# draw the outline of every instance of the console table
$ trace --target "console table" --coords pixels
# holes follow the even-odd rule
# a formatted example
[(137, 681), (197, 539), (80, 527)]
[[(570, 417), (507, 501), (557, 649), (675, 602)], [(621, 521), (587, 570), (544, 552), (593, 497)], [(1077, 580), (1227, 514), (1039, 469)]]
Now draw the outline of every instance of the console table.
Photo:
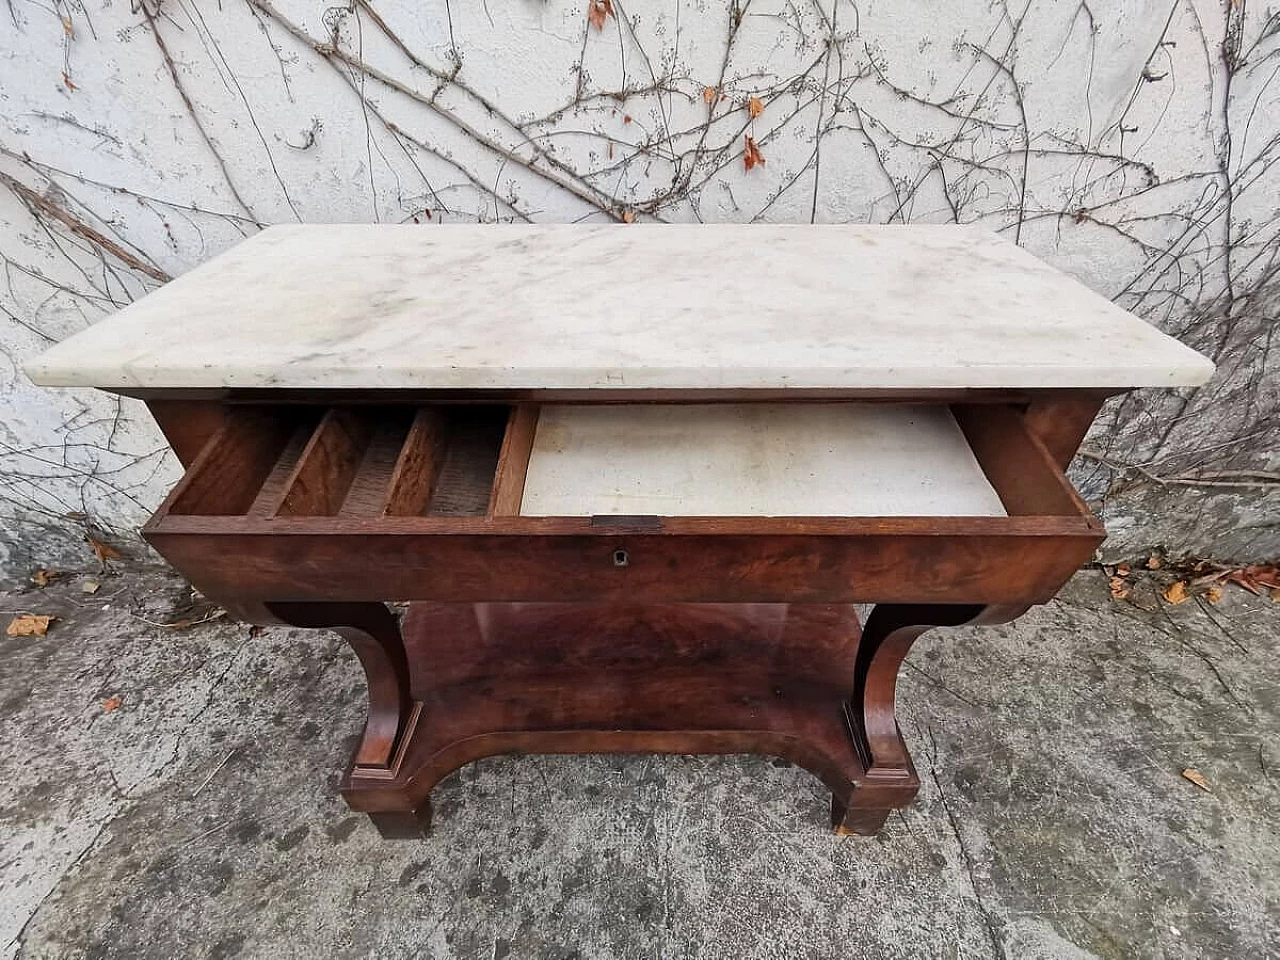
[[(1104, 398), (1135, 387), (1189, 387), (1209, 379), (1211, 362), (991, 232), (962, 226), (312, 226), (271, 227), (31, 361), (26, 370), (39, 385), (95, 387), (145, 401), (187, 472), (142, 531), (145, 538), (205, 594), (248, 622), (334, 629), (350, 643), (368, 676), (369, 716), (341, 791), (388, 836), (416, 834), (428, 823), (431, 787), (460, 765), (496, 753), (663, 752), (776, 754), (812, 771), (831, 789), (837, 830), (873, 834), (920, 786), (893, 712), (896, 675), (913, 641), (929, 627), (1004, 621), (1051, 597), (1102, 541), (1105, 532), (1063, 474)], [(385, 602), (410, 601), (402, 619)], [(863, 624), (854, 604), (874, 604)]]

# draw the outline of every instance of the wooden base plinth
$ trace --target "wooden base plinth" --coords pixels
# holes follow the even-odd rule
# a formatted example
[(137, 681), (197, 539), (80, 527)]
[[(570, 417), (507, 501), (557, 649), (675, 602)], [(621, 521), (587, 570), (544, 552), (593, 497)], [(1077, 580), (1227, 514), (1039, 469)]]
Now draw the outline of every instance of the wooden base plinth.
[(420, 835), (431, 789), (443, 776), (478, 758), (507, 753), (579, 753), (764, 754), (784, 758), (814, 773), (832, 790), (836, 825), (844, 832), (873, 832), (891, 808), (909, 803), (919, 785), (913, 770), (897, 770), (886, 782), (878, 769), (869, 774), (851, 727), (850, 701), (857, 691), (860, 632), (857, 616), (851, 605), (726, 604), (604, 605), (565, 603), (415, 604), (401, 625), (412, 707), (391, 761), (384, 768), (354, 764), (342, 786), (352, 808), (372, 813), (384, 836)]

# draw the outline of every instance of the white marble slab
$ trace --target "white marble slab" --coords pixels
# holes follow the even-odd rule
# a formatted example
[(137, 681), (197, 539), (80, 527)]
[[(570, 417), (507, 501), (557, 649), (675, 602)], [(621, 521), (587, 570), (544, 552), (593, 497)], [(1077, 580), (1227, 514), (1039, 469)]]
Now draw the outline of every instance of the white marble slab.
[(1137, 387), (1201, 384), (1212, 374), (1209, 361), (1009, 242), (985, 230), (962, 226), (588, 225), (521, 226), (313, 225), (271, 227), (27, 363), (27, 373), (40, 385), (118, 388), (963, 388)]
[(1000, 499), (984, 475), (955, 420), (945, 406), (881, 404), (820, 404), (680, 405), (646, 404), (607, 406), (543, 406), (528, 469), (521, 511), (526, 516), (656, 515), (661, 516), (1006, 516)]

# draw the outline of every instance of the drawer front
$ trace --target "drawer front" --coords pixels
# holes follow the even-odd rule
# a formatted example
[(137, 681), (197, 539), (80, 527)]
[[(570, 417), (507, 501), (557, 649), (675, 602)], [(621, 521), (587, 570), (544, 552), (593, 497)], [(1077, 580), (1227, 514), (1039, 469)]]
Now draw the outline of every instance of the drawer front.
[(810, 602), (1032, 603), (1047, 600), (1094, 551), (1105, 534), (1014, 407), (954, 407), (955, 419), (1008, 515), (961, 517), (520, 517), (524, 475), (539, 419), (536, 407), (247, 407), (228, 410), (223, 427), (207, 442), (178, 486), (143, 531), (150, 544), (212, 598), (267, 600), (348, 599), (475, 601)]

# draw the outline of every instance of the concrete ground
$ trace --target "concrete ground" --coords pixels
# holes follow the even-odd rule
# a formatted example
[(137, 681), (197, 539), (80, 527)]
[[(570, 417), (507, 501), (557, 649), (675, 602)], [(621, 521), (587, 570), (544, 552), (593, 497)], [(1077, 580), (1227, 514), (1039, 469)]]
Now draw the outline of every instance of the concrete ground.
[[(491, 759), (465, 768), (437, 788), (434, 834), (424, 841), (385, 842), (335, 794), (363, 715), (363, 683), (356, 660), (335, 637), (281, 629), (258, 634), (224, 619), (179, 629), (162, 625), (184, 616), (182, 583), (153, 571), (104, 579), (91, 596), (76, 577), (0, 597), (0, 611), (58, 615), (46, 637), (0, 639), (0, 958), (531, 958), (1280, 957), (1280, 605), (1232, 588), (1219, 604), (1160, 605), (1149, 584), (1134, 591), (1141, 606), (1111, 599), (1101, 572), (1080, 573), (1058, 599), (1009, 626), (930, 633), (917, 644), (904, 675), (900, 715), (924, 782), (920, 800), (875, 838), (837, 838), (827, 829), (828, 794), (807, 772), (762, 758), (536, 757)], [(1211, 793), (1180, 776), (1190, 766), (1206, 777)]]

